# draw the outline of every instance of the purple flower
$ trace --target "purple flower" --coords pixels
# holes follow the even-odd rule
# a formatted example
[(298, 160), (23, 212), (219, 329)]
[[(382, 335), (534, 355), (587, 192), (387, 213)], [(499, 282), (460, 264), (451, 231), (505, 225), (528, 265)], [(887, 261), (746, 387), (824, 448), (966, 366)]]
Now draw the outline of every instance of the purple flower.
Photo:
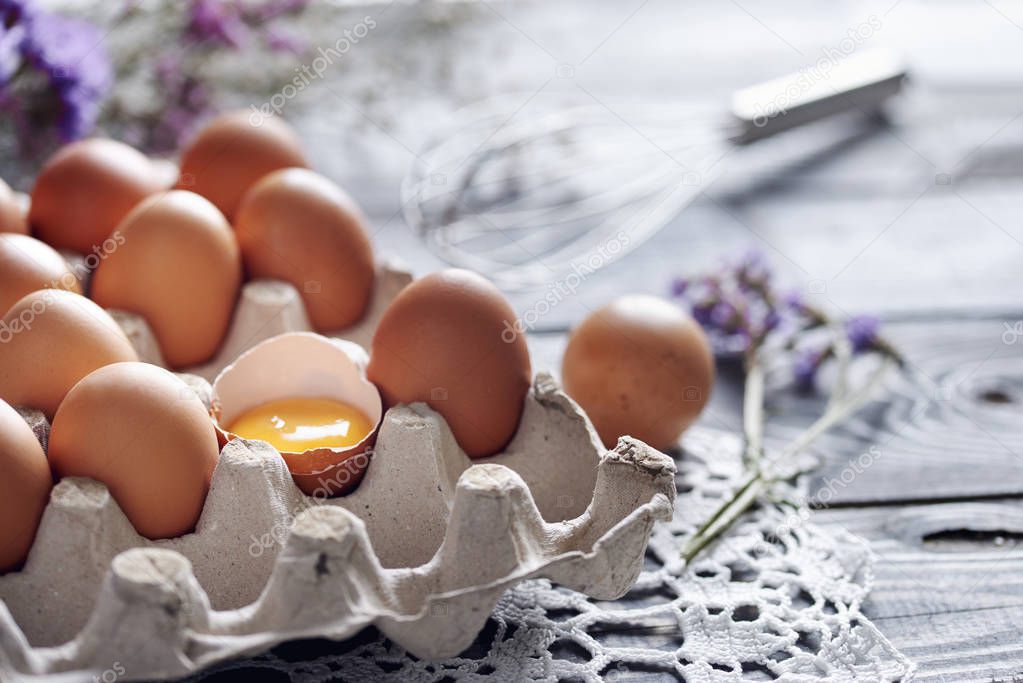
[[(671, 294), (691, 310), (693, 317), (705, 329), (716, 355), (744, 354), (746, 362), (756, 362), (763, 348), (794, 353), (793, 375), (796, 388), (802, 391), (812, 391), (820, 367), (836, 354), (833, 321), (827, 314), (806, 301), (800, 292), (781, 293), (772, 285), (772, 272), (760, 252), (749, 252), (738, 260), (709, 275), (673, 280)], [(878, 334), (879, 321), (873, 316), (858, 316), (845, 321), (844, 330), (854, 353), (873, 351), (895, 357), (896, 353)], [(779, 343), (768, 343), (768, 338)]]
[(727, 301), (723, 301), (716, 304), (713, 308), (711, 312), (710, 320), (713, 325), (722, 331), (727, 332), (732, 332), (736, 329), (739, 316), (736, 307)]
[(761, 341), (763, 336), (778, 324), (779, 318), (775, 311), (775, 304), (769, 287), (770, 271), (760, 252), (749, 252), (735, 263), (725, 264), (717, 273), (690, 279), (678, 278), (672, 284), (672, 295), (688, 305), (694, 318), (706, 329), (716, 350), (724, 355), (744, 350)]
[(793, 371), (796, 388), (801, 391), (808, 392), (814, 388), (815, 380), (816, 375), (823, 361), (826, 356), (826, 352), (819, 349), (805, 348), (797, 351)]
[(771, 273), (765, 258), (759, 250), (751, 250), (741, 258), (736, 267), (736, 278), (742, 288), (747, 289), (757, 289), (765, 287), (770, 279)]
[[(63, 140), (68, 141), (83, 137), (93, 130), (100, 111), (101, 103), (113, 82), (113, 72), (102, 44), (104, 35), (93, 25), (84, 21), (37, 10), (32, 3), (6, 1), (0, 3), (5, 33), (4, 55), (8, 60), (16, 53), (20, 58), (17, 68), (25, 64), (42, 73), (48, 83), (57, 117), (58, 132)], [(9, 85), (8, 79), (12, 72), (4, 64), (4, 86)]]
[(867, 315), (861, 315), (848, 319), (845, 324), (845, 331), (851, 345), (854, 353), (858, 353), (872, 348), (875, 343), (880, 323), (876, 317)]
[(268, 46), (273, 50), (277, 52), (284, 52), (297, 55), (303, 52), (305, 45), (302, 41), (295, 38), (289, 34), (275, 27), (268, 27), (263, 32), (263, 38)]
[(237, 5), (226, 0), (191, 0), (188, 22), (186, 33), (195, 40), (216, 43), (236, 48), (241, 46), (247, 37), (248, 29), (242, 18)]
[(692, 306), (691, 313), (696, 321), (705, 328), (710, 326), (712, 317), (712, 313), (715, 307), (713, 303), (709, 303), (696, 304)]
[(37, 8), (33, 0), (0, 0), (0, 16), (2, 16), (4, 26), (8, 27), (29, 20), (37, 14)]
[(786, 293), (782, 298), (783, 305), (788, 309), (798, 313), (805, 311), (805, 303), (803, 295), (799, 292), (794, 290)]

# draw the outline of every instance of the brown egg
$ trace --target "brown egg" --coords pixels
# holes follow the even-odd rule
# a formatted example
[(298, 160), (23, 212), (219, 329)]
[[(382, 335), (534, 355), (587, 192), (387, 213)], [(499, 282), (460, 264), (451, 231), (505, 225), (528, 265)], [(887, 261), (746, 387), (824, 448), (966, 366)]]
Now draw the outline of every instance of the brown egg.
[(233, 222), (237, 206), (248, 189), (264, 176), (278, 169), (308, 166), (298, 138), (292, 129), (279, 118), (254, 115), (248, 111), (237, 111), (223, 114), (212, 120), (184, 150), (181, 157), (178, 187), (199, 193), (214, 203)]
[(27, 235), (0, 233), (0, 313), (4, 313), (20, 299), (28, 293), (45, 288), (63, 289), (81, 294), (80, 283), (62, 256), (48, 245)]
[(16, 569), (24, 562), (31, 547), (52, 487), (50, 468), (43, 450), (31, 429), (21, 416), (7, 403), (0, 401), (0, 473), (0, 519), (4, 520), (0, 528), (0, 573)]
[(28, 222), (25, 209), (18, 197), (5, 181), (0, 180), (0, 233), (6, 233), (29, 234)]
[(606, 447), (613, 448), (619, 436), (630, 435), (661, 451), (673, 447), (683, 432), (698, 416), (709, 397), (715, 374), (714, 361), (709, 344), (700, 326), (677, 306), (653, 296), (627, 296), (618, 299), (588, 316), (571, 334), (563, 359), (562, 373), (565, 390), (586, 411)]
[(222, 214), (206, 199), (194, 193), (177, 190), (151, 196), (136, 207), (117, 228), (123, 239), (123, 244), (101, 261), (93, 276), (91, 288), (92, 298), (104, 308), (130, 311), (143, 316), (152, 328), (168, 366), (179, 368), (202, 363), (215, 354), (228, 329), (242, 280), (240, 253), (233, 232)]
[(367, 232), (367, 223), (360, 210), (346, 193), (331, 181), (309, 170), (295, 168), (274, 172), (257, 183), (243, 199), (234, 224), (246, 268), (251, 277), (279, 279), (292, 283), (300, 292), (313, 327), (322, 332), (339, 330), (359, 321), (365, 312), (371, 296), (375, 273), (373, 251)]
[(445, 418), (456, 440), (470, 458), (486, 457), (501, 451), (512, 438), (518, 426), (531, 380), (531, 365), (524, 336), (514, 333), (516, 315), (497, 288), (478, 274), (458, 269), (449, 269), (420, 278), (404, 289), (387, 309), (374, 336), (367, 377), (378, 386), (386, 406), (423, 401)]
[(97, 368), (116, 362), (138, 360), (134, 349), (116, 322), (98, 305), (82, 296), (62, 290), (47, 289), (30, 293), (17, 302), (0, 322), (0, 398), (12, 405), (37, 408), (52, 418), (65, 395), (78, 381)]
[(186, 384), (170, 372), (150, 364), (136, 362), (111, 364), (90, 374), (70, 391), (53, 420), (48, 449), (49, 460), (57, 477), (87, 477), (104, 483), (139, 534), (151, 539), (178, 537), (192, 530), (200, 516), (220, 451), (214, 426), (202, 402)]
[(162, 182), (151, 161), (138, 151), (122, 143), (108, 139), (94, 138), (68, 144), (49, 159), (37, 178), (32, 194), (29, 219), (34, 235), (58, 249), (65, 248), (85, 254), (101, 249), (119, 222), (145, 197), (162, 189)]

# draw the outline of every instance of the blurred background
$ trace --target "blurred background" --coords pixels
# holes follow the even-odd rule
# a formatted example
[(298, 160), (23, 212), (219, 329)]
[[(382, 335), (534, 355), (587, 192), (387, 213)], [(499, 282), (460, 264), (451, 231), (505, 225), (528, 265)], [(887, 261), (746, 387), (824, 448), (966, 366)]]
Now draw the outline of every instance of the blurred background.
[[(96, 3), (70, 1), (4, 2), (10, 17), (21, 5), (43, 7), (93, 24), (39, 22), (35, 68), (17, 62), (9, 29), (4, 54), (3, 176), (20, 189), (29, 188), (40, 159), (60, 138), (102, 132), (173, 158), (175, 147), (217, 109), (269, 107), (296, 126), (317, 169), (344, 185), (371, 217), (379, 250), (423, 272), (440, 266), (404, 222), (399, 187), (427, 143), (451, 133), (464, 106), (501, 95), (505, 100), (490, 111), (499, 128), (528, 124), (533, 105), (562, 96), (606, 110), (637, 152), (659, 153), (645, 133), (645, 119), (664, 108), (691, 105), (726, 114), (735, 89), (881, 46), (903, 54), (912, 80), (886, 108), (887, 122), (855, 114), (731, 151), (689, 207), (642, 247), (596, 271), (535, 320), (535, 329), (560, 329), (623, 289), (665, 294), (676, 276), (706, 267), (749, 246), (763, 251), (785, 281), (851, 314), (866, 311), (891, 317), (927, 311), (994, 312), (1018, 306), (1022, 230), (1016, 219), (1022, 129), (1019, 67), (1023, 10), (1018, 4), (896, 1), (817, 3), (634, 1), (353, 3), (283, 0)], [(32, 114), (33, 96), (46, 79), (73, 114), (49, 123)], [(511, 294), (519, 313), (531, 310), (545, 287)], [(106, 60), (111, 68), (110, 78), (77, 72)], [(711, 130), (680, 117), (679, 129)], [(617, 115), (638, 106), (645, 116)]]

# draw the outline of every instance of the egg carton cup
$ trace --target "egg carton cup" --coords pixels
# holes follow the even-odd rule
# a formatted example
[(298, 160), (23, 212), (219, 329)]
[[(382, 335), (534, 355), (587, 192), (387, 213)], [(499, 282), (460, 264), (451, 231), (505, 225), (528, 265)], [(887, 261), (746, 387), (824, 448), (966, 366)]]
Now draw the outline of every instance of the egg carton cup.
[[(428, 659), (455, 656), (472, 643), (505, 590), (523, 580), (542, 577), (599, 599), (620, 598), (639, 575), (653, 522), (671, 518), (675, 495), (673, 459), (637, 440), (624, 436), (613, 450), (605, 449), (587, 417), (547, 373), (539, 373), (527, 395), (519, 428), (503, 454), (471, 461), (456, 442), (445, 420), (423, 403), (392, 407), (383, 417), (371, 460), (359, 487), (344, 497), (324, 499), (307, 496), (297, 487), (280, 454), (265, 442), (235, 439), (223, 447), (196, 531), (178, 538), (152, 541), (138, 535), (104, 485), (90, 479), (66, 478), (55, 486), (24, 569), (0, 577), (0, 681), (30, 681), (57, 674), (60, 681), (151, 680), (184, 676), (223, 660), (259, 652), (284, 641), (308, 637), (348, 638), (371, 624), (414, 655)], [(222, 351), (213, 363), (180, 375), (209, 406), (210, 377), (242, 351), (279, 333), (309, 329), (298, 292), (283, 282), (258, 281), (245, 285)], [(395, 267), (382, 265), (370, 310), (362, 324), (335, 336), (367, 346), (383, 309), (412, 278)], [(153, 334), (138, 316), (117, 315), (145, 360), (161, 360)], [(42, 442), (48, 437), (48, 423), (39, 411), (22, 411)], [(365, 350), (342, 342), (352, 360), (365, 362)]]
[[(183, 371), (210, 381), (226, 366), (244, 352), (263, 341), (283, 333), (313, 330), (300, 294), (293, 285), (279, 280), (257, 279), (244, 283), (229, 328), (219, 350), (209, 362)], [(373, 335), (384, 312), (400, 291), (412, 281), (412, 275), (395, 262), (380, 262), (377, 266), (372, 294), (365, 314), (359, 322), (342, 330), (323, 333), (327, 336), (353, 342), (369, 350)], [(130, 312), (113, 309), (106, 309), (128, 337), (142, 361), (166, 367), (159, 344), (151, 328), (141, 316)], [(315, 283), (309, 283), (310, 296), (317, 296)]]

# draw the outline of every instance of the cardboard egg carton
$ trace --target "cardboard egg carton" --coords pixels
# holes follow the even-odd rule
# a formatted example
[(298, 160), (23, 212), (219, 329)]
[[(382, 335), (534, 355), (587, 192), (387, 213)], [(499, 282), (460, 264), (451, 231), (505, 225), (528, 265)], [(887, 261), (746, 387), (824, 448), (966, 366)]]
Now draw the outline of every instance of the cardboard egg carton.
[[(600, 599), (614, 599), (626, 592), (640, 572), (652, 523), (671, 518), (675, 492), (673, 460), (643, 443), (625, 436), (612, 451), (604, 448), (585, 414), (546, 373), (538, 374), (526, 399), (520, 427), (503, 454), (471, 461), (460, 448), (443, 418), (423, 403), (393, 407), (384, 416), (370, 465), (359, 487), (347, 496), (330, 499), (309, 498), (298, 489), (279, 454), (265, 442), (236, 440), (224, 446), (196, 531), (175, 539), (152, 541), (139, 536), (102, 483), (73, 477), (57, 483), (24, 569), (0, 577), (0, 681), (20, 681), (60, 673), (62, 681), (147, 680), (180, 677), (228, 658), (259, 652), (280, 642), (305, 637), (349, 638), (371, 623), (419, 658), (456, 656), (473, 642), (503, 591), (521, 581), (540, 576)], [(280, 332), (308, 329), (299, 297), (287, 284), (263, 282), (246, 285), (224, 349), (247, 348)], [(341, 336), (367, 344), (381, 312), (409, 277), (395, 269), (382, 268), (375, 299), (364, 328)], [(120, 316), (140, 350), (159, 351), (143, 321)], [(181, 375), (208, 402), (210, 385), (196, 375)], [(25, 413), (40, 438), (48, 428), (40, 412)], [(230, 359), (223, 355), (199, 373), (208, 377)]]
[[(313, 331), (299, 292), (287, 282), (266, 279), (251, 281), (243, 285), (233, 318), (221, 347), (211, 361), (185, 371), (210, 381), (225, 367), (245, 351), (265, 340), (286, 332)], [(362, 320), (352, 326), (340, 331), (328, 333), (328, 336), (353, 342), (368, 350), (379, 321), (388, 306), (402, 289), (412, 281), (412, 275), (395, 264), (385, 262), (378, 265), (370, 302)], [(141, 360), (166, 367), (158, 342), (151, 329), (142, 317), (129, 312), (107, 309), (129, 337)]]

